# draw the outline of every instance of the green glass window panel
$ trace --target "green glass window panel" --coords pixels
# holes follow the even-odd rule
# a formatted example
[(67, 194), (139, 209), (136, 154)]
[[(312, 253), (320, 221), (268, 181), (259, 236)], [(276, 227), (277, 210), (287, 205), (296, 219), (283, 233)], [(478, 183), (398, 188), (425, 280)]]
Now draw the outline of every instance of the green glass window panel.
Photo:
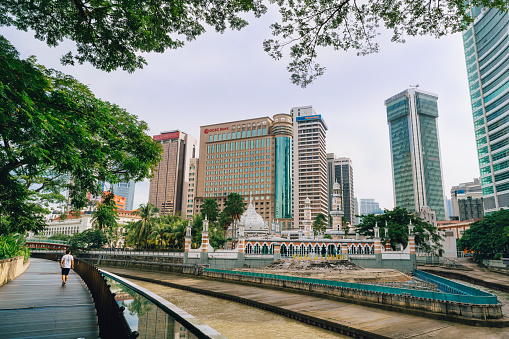
[(479, 109), (473, 113), (473, 119), (474, 121), (482, 116), (483, 116), (483, 109), (481, 109), (483, 108)]
[(479, 160), (479, 164), (480, 166), (484, 166), (490, 163), (490, 161), (489, 156), (485, 156), (487, 157), (484, 157), (480, 159)]
[(421, 93), (417, 93), (416, 98), (417, 96), (417, 110), (419, 114), (424, 114), (429, 115), (433, 117), (438, 117), (438, 108), (436, 99), (427, 99), (430, 98), (430, 97)]
[[(491, 60), (485, 67), (481, 69), (481, 78), (482, 78), (495, 66), (501, 61), (505, 59), (507, 56), (508, 51), (509, 53), (509, 46), (507, 46), (502, 53), (498, 55), (495, 59)], [(487, 58), (485, 58), (481, 61), (486, 62), (485, 60), (490, 60)]]
[[(499, 182), (500, 181), (504, 180), (509, 179), (509, 171), (501, 173), (495, 175), (495, 181)], [(485, 178), (481, 179), (481, 183), (483, 185), (484, 185), (482, 180)], [(491, 177), (486, 177), (489, 178), (491, 179)], [(488, 182), (491, 183), (491, 182), (492, 181)]]
[[(474, 24), (474, 30), (476, 33), (482, 30), (493, 18), (496, 13), (494, 12), (496, 11), (489, 10), (479, 21)], [(474, 16), (475, 17), (477, 17), (481, 12), (481, 7), (477, 6), (473, 8)]]
[(490, 139), (492, 142), (504, 136), (508, 133), (509, 129), (509, 127), (506, 127), (490, 135)]
[(498, 107), (501, 104), (509, 100), (509, 92), (506, 93), (506, 94), (496, 100), (492, 102), (492, 104), (486, 106), (486, 111), (487, 113)]
[(408, 98), (406, 96), (402, 96), (393, 101), (389, 103), (387, 103), (387, 109), (386, 107), (387, 115), (387, 121), (390, 122), (397, 119), (401, 118), (401, 117), (409, 114)]
[(498, 164), (493, 164), (493, 171), (495, 172), (509, 167), (509, 162), (507, 161), (503, 161), (505, 162), (496, 163)]
[(492, 155), (492, 159), (493, 161), (497, 161), (504, 158), (509, 156), (509, 150), (505, 150), (505, 151), (500, 152)]
[(476, 60), (476, 55), (472, 55), (470, 58), (466, 58), (466, 67), (468, 68), (475, 64), (476, 64), (477, 58)]
[(472, 47), (474, 42), (472, 38), (471, 40), (467, 41), (464, 46), (465, 50), (467, 50), (471, 47)]
[(288, 219), (292, 217), (292, 205), (291, 207), (292, 199), (292, 145), (291, 138), (287, 137), (275, 137), (275, 184), (274, 182), (275, 189), (275, 218), (279, 219), (283, 218)]
[(486, 134), (486, 129), (483, 127), (475, 131), (475, 137), (477, 138), (482, 135)]
[(481, 21), (485, 20), (486, 24), (482, 26), (482, 28), (476, 30), (476, 37), (478, 49), (479, 49), (488, 44), (493, 38), (497, 36), (498, 32), (502, 29), (507, 27), (508, 21), (509, 18), (502, 12), (498, 11), (495, 13), (487, 13)]
[(481, 176), (484, 175), (489, 174), (491, 173), (491, 169), (490, 166), (487, 166), (480, 169)]
[[(414, 186), (412, 172), (410, 136), (408, 115), (404, 115), (398, 119), (390, 121), (390, 131), (392, 152), (392, 156), (394, 176), (394, 184), (396, 200), (396, 206), (403, 207), (411, 211), (415, 211), (414, 194)], [(391, 114), (388, 107), (388, 119)]]
[(502, 27), (496, 32), (492, 32), (496, 34), (495, 35), (491, 34), (490, 33), (486, 39), (487, 43), (483, 44), (483, 48), (479, 48), (479, 42), (478, 45), (478, 50), (477, 55), (478, 53), (479, 58), (481, 58), (494, 46), (500, 42), (503, 38), (506, 33), (507, 35), (507, 27)]
[(487, 195), (495, 193), (494, 192), (494, 190), (492, 186), (490, 186), (488, 187), (482, 188), (482, 191), (483, 195)]
[[(505, 184), (501, 184), (496, 186), (497, 190), (497, 192), (499, 192), (500, 194), (500, 192), (509, 190), (509, 183), (503, 183)], [(483, 189), (483, 195), (484, 193), (484, 187)]]
[(471, 101), (473, 101), (479, 98), (480, 98), (481, 92), (480, 94), (480, 90), (477, 90), (476, 92), (471, 95)]
[(477, 72), (468, 77), (469, 85), (473, 84), (473, 83), (479, 79), (479, 76)]
[(497, 89), (485, 97), (485, 103), (487, 103), (505, 91), (509, 88), (509, 80), (508, 80)]
[(474, 123), (474, 129), (476, 129), (484, 125), (484, 119), (483, 118), (476, 120)]
[(496, 88), (502, 83), (506, 82), (509, 78), (509, 72), (505, 72), (502, 74), (496, 79), (488, 85), (484, 87), (483, 88), (484, 93), (487, 93), (493, 89)]
[(477, 64), (474, 64), (468, 68), (467, 71), (467, 72), (469, 76), (475, 74), (473, 73), (477, 72)]
[(499, 127), (509, 122), (509, 116), (506, 116), (501, 119), (493, 123), (488, 125), (488, 131), (490, 132)]
[(480, 107), (482, 107), (482, 99), (480, 99), (472, 103), (472, 111), (474, 111)]
[(483, 84), (487, 84), (490, 80), (501, 75), (499, 74), (503, 74), (504, 69), (509, 65), (509, 58), (508, 58), (498, 66), (497, 67), (497, 68), (482, 78), (482, 82)]
[[(437, 220), (445, 220), (444, 198), (443, 194), (442, 177), (442, 173), (440, 163), (440, 155), (438, 143), (438, 134), (435, 115), (438, 115), (436, 101), (432, 101), (419, 98), (420, 92), (418, 95), (418, 109), (419, 125), (421, 133), (421, 145), (422, 153), (423, 171), (426, 193), (426, 203), (436, 214)], [(429, 114), (424, 116), (424, 111)]]
[(479, 146), (483, 145), (487, 143), (487, 141), (486, 137), (483, 137), (481, 138), (476, 141), (477, 145), (477, 147), (481, 147)]
[(463, 35), (463, 41), (465, 42), (472, 37), (472, 28), (468, 29)]
[(488, 154), (488, 148), (486, 145), (485, 147), (479, 148), (477, 152), (478, 152), (478, 157), (480, 157), (486, 154)]
[(210, 145), (208, 145), (207, 148), (207, 154), (210, 154)]
[(479, 88), (480, 88), (480, 84), (479, 81), (477, 81), (475, 82), (469, 86), (470, 90), (470, 92), (472, 92)]
[[(486, 176), (488, 177), (481, 178), (481, 185), (485, 185), (493, 183), (492, 182), (492, 176)], [(508, 173), (509, 175), (509, 172), (505, 172)]]
[(509, 103), (504, 106), (492, 112), (491, 113), (491, 114), (486, 117), (487, 121), (489, 122), (502, 115), (509, 111)]
[(251, 130), (248, 130), (247, 133), (247, 137), (251, 137)]

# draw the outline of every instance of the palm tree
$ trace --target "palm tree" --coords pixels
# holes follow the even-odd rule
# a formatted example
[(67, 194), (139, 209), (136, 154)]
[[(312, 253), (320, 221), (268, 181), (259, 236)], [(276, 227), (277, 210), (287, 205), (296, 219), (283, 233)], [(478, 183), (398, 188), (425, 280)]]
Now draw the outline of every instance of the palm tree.
[(144, 244), (145, 248), (146, 248), (148, 244), (148, 237), (151, 233), (152, 227), (154, 224), (158, 215), (159, 210), (155, 206), (150, 203), (145, 204), (147, 205), (142, 205), (132, 214), (139, 215), (142, 219), (132, 223), (132, 239), (136, 245), (137, 248), (141, 248)]
[(149, 243), (155, 245), (155, 247), (160, 249), (165, 248), (168, 246), (170, 239), (171, 233), (171, 229), (168, 228), (168, 225), (161, 221), (160, 221), (155, 224), (151, 233), (149, 236)]
[(209, 198), (205, 199), (203, 204), (201, 207), (201, 213), (203, 217), (207, 216), (208, 220), (211, 222), (216, 222), (219, 211), (218, 204), (216, 200)]
[(172, 248), (177, 249), (183, 249), (184, 247), (184, 239), (186, 231), (187, 221), (185, 220), (180, 220), (178, 221), (174, 221), (171, 226), (172, 226), (171, 231), (171, 235), (170, 237), (171, 241), (170, 243)]

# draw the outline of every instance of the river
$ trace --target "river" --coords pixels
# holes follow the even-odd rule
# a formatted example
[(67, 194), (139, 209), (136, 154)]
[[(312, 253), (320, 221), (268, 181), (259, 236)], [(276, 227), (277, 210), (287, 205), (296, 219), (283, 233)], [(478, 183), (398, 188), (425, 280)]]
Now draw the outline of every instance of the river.
[(231, 301), (221, 299), (147, 282), (130, 279), (134, 283), (155, 293), (196, 317), (228, 338), (256, 339), (263, 338), (322, 338), (347, 338), (346, 336), (306, 324), (266, 311)]

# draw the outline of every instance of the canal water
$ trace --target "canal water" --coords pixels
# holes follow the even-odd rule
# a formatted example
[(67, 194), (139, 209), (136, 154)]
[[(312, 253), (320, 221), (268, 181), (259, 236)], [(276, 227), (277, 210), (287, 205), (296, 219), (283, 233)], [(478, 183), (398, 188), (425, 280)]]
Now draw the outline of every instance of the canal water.
[(155, 293), (199, 319), (228, 338), (256, 339), (263, 338), (286, 338), (290, 339), (305, 338), (347, 338), (346, 336), (312, 326), (266, 311), (234, 302), (156, 284), (130, 279), (134, 283)]

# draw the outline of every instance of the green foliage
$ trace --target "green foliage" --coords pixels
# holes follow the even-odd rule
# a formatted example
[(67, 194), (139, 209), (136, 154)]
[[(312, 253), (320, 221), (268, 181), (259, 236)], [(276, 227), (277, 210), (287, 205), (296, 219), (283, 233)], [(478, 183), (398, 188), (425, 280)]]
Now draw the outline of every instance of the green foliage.
[(49, 237), (48, 239), (53, 240), (65, 241), (69, 242), (69, 241), (71, 237), (72, 236), (60, 233), (58, 233)]
[[(132, 179), (138, 181), (150, 176), (152, 170), (161, 159), (161, 147), (146, 134), (149, 126), (120, 107), (96, 98), (88, 88), (73, 78), (60, 72), (47, 69), (36, 63), (34, 58), (19, 60), (19, 53), (0, 35), (0, 234), (21, 233), (32, 230), (36, 233), (46, 227), (43, 217), (51, 203), (61, 203), (66, 199), (60, 192), (68, 189), (73, 207), (78, 210), (86, 205), (88, 192), (97, 195), (103, 193), (98, 181), (114, 183)], [(0, 3), (0, 22), (5, 20), (5, 8), (10, 1)]]
[(471, 224), (469, 229), (464, 232), (462, 237), (457, 242), (458, 249), (471, 251), (477, 259), (493, 258), (500, 257), (499, 253), (509, 253), (509, 210), (500, 210), (484, 217), (483, 219)]
[(92, 214), (92, 223), (95, 228), (103, 231), (109, 229), (118, 228), (117, 220), (119, 219), (118, 214), (118, 209), (115, 203), (115, 195), (110, 192), (104, 192), (102, 198), (102, 202), (96, 202), (96, 207)]
[(201, 207), (201, 214), (203, 218), (207, 217), (207, 219), (211, 222), (215, 222), (217, 219), (219, 211), (218, 205), (216, 201), (216, 200), (210, 198), (206, 199), (205, 199), (203, 204)]
[[(398, 244), (406, 248), (408, 241), (408, 237), (409, 231), (408, 227), (411, 221), (414, 228), (416, 246), (419, 246), (427, 252), (434, 252), (440, 248), (442, 239), (438, 234), (437, 228), (421, 219), (405, 209), (400, 207), (396, 207), (392, 210), (385, 210), (384, 214), (377, 215), (371, 214), (361, 216), (361, 222), (357, 227), (359, 234), (366, 236), (373, 237), (374, 233), (373, 228), (377, 225), (380, 229), (380, 236), (384, 245), (389, 242), (392, 249), (396, 251)], [(432, 243), (430, 247), (429, 242), (430, 238)], [(384, 234), (387, 228), (387, 236)]]
[(4, 236), (0, 235), (0, 260), (14, 257), (23, 256), (25, 262), (29, 258), (30, 254), (30, 249), (24, 246), (26, 242), (24, 236), (20, 234), (9, 234)]
[(313, 229), (315, 236), (318, 234), (322, 234), (326, 231), (327, 225), (327, 220), (324, 214), (320, 213), (318, 214), (317, 214), (313, 223)]
[(218, 219), (219, 228), (225, 232), (226, 232), (229, 226), (233, 223), (233, 219), (226, 209), (224, 209), (219, 215), (219, 221)]
[(101, 249), (106, 245), (108, 241), (103, 231), (99, 230), (88, 229), (81, 233), (76, 233), (71, 237), (70, 241), (71, 247), (71, 251), (74, 252), (78, 249), (83, 249), (87, 250), (96, 249)]
[(229, 193), (225, 201), (225, 206), (224, 210), (227, 215), (233, 220), (231, 221), (238, 221), (245, 210), (245, 205), (244, 198), (240, 195), (237, 193)]
[(133, 245), (137, 248), (148, 248), (148, 237), (152, 232), (152, 228), (155, 223), (157, 219), (159, 210), (152, 203), (148, 203), (145, 205), (141, 205), (133, 214), (139, 215), (141, 219), (128, 225), (129, 231), (127, 238), (128, 244)]
[(329, 234), (325, 234), (324, 237), (324, 239), (332, 239), (332, 236)]
[(167, 49), (174, 49), (184, 46), (185, 40), (191, 41), (205, 32), (205, 25), (212, 27), (218, 32), (222, 33), (228, 28), (238, 30), (249, 24), (237, 14), (251, 11), (257, 18), (267, 10), (260, 0), (236, 0), (232, 1), (188, 0), (181, 1), (165, 0), (113, 0), (91, 1), (60, 1), (56, 0), (32, 2), (28, 1), (4, 0), (0, 4), (0, 25), (12, 26), (25, 31), (29, 29), (35, 31), (35, 37), (46, 42), (50, 46), (56, 46), (65, 39), (73, 40), (77, 45), (76, 53), (69, 52), (60, 60), (65, 64), (69, 64), (89, 62), (95, 67), (109, 72), (118, 68), (131, 72), (147, 63), (141, 54), (147, 52), (163, 52)]
[(224, 232), (215, 228), (216, 227), (211, 227), (213, 228), (209, 228), (209, 244), (216, 250), (221, 247), (223, 247), (226, 242), (225, 235), (224, 237)]

